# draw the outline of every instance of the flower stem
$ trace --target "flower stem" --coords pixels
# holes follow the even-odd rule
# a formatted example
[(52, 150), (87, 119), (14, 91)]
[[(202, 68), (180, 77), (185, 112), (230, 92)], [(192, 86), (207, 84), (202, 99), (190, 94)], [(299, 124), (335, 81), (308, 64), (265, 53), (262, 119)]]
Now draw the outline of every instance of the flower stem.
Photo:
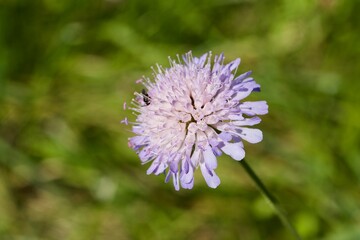
[(243, 167), (248, 174), (255, 183), (263, 195), (265, 196), (272, 206), (276, 211), (279, 217), (283, 223), (288, 229), (296, 240), (301, 240), (301, 237), (293, 226), (288, 218), (284, 209), (280, 206), (278, 201), (268, 190), (257, 175), (255, 173), (245, 160), (246, 159), (244, 159), (240, 161), (240, 162)]

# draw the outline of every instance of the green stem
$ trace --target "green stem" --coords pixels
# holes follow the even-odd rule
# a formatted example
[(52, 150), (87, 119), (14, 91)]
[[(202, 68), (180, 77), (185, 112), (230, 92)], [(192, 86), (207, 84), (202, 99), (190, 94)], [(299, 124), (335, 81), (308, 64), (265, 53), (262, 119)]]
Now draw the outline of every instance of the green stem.
[(240, 161), (240, 163), (251, 178), (255, 183), (263, 195), (268, 199), (270, 203), (276, 211), (279, 217), (283, 223), (288, 229), (291, 233), (295, 239), (300, 240), (302, 239), (295, 229), (288, 218), (284, 210), (279, 204), (278, 200), (270, 193), (260, 179), (255, 173), (245, 160), (246, 159), (244, 159)]

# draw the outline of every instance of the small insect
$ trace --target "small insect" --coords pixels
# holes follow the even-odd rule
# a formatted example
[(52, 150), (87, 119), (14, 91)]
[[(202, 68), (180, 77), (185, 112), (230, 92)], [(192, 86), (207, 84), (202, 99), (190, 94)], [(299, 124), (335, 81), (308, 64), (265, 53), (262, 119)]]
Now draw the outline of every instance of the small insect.
[(147, 105), (149, 105), (151, 101), (151, 98), (147, 93), (145, 89), (142, 89), (143, 99), (144, 103)]

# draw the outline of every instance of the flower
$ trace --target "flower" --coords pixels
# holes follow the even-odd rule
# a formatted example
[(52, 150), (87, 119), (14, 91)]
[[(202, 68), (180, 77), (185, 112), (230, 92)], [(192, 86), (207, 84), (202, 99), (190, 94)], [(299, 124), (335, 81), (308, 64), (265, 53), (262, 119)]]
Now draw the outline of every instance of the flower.
[(223, 152), (239, 162), (245, 155), (243, 140), (252, 143), (258, 143), (263, 139), (261, 130), (245, 127), (257, 124), (262, 120), (256, 115), (265, 115), (268, 111), (267, 101), (241, 101), (254, 91), (260, 91), (260, 86), (250, 77), (251, 71), (242, 74), (235, 78), (236, 71), (240, 63), (240, 58), (224, 65), (224, 55), (215, 56), (212, 64), (211, 52), (204, 54), (199, 58), (195, 57), (189, 52), (183, 55), (183, 63), (178, 57), (177, 61), (169, 58), (171, 67), (166, 69), (159, 65), (153, 74), (154, 81), (144, 77), (141, 82), (145, 88), (141, 93), (135, 92), (135, 97), (132, 101), (132, 109), (137, 117), (132, 129), (136, 136), (129, 138), (129, 146), (137, 152), (142, 163), (152, 162), (146, 173), (158, 175), (166, 172), (166, 183), (172, 178), (175, 189), (179, 191), (180, 187), (190, 190), (194, 184), (194, 172), (199, 166), (208, 187), (215, 188), (220, 184), (220, 180), (214, 171), (217, 167), (217, 159)]

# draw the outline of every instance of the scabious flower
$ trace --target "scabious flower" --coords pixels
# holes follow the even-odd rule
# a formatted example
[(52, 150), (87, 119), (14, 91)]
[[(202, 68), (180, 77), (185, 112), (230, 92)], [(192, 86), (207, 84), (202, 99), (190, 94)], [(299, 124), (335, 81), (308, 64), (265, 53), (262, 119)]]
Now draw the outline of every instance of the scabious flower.
[(211, 52), (203, 55), (199, 58), (192, 56), (190, 51), (182, 57), (184, 61), (169, 59), (171, 68), (164, 68), (158, 65), (153, 74), (154, 81), (144, 77), (140, 82), (146, 87), (140, 93), (136, 92), (131, 107), (137, 117), (132, 129), (136, 136), (129, 138), (129, 146), (137, 152), (142, 163), (152, 162), (146, 174), (157, 174), (166, 173), (166, 183), (172, 178), (175, 189), (179, 191), (180, 187), (190, 190), (194, 184), (194, 172), (199, 166), (208, 187), (215, 188), (220, 184), (220, 180), (214, 171), (217, 167), (217, 157), (224, 153), (239, 161), (243, 159), (245, 155), (243, 140), (252, 143), (258, 143), (263, 139), (261, 130), (245, 127), (257, 124), (262, 120), (256, 115), (262, 115), (268, 113), (268, 104), (264, 101), (241, 101), (254, 91), (260, 91), (260, 86), (250, 77), (251, 71), (247, 72), (235, 77), (236, 71), (240, 63), (240, 58), (224, 65), (224, 55), (215, 56), (212, 64)]

